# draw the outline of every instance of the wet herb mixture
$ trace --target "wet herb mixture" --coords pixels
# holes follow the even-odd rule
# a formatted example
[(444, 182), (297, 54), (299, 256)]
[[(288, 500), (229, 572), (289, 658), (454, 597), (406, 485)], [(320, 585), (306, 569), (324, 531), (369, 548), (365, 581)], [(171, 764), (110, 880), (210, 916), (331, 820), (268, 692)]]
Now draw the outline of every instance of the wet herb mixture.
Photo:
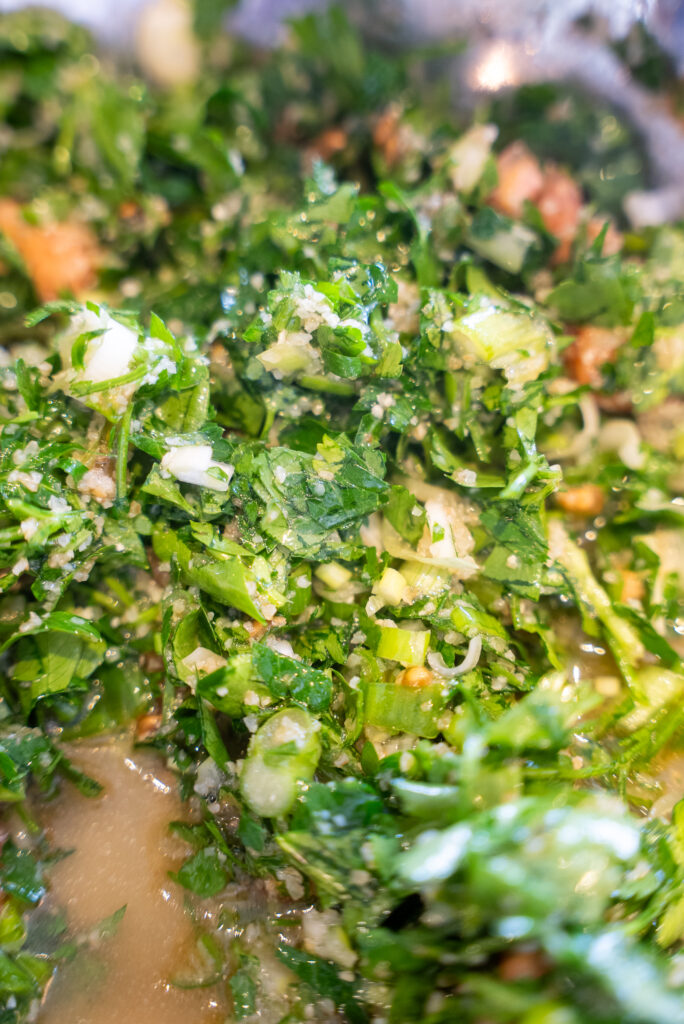
[[(366, 50), (338, 12), (296, 23), (286, 49), (263, 55), (214, 34), (211, 4), (197, 8), (203, 73), (195, 83), (164, 91), (95, 54), (85, 33), (46, 13), (0, 18), (1, 442), (0, 467), (0, 793), (9, 821), (34, 820), (37, 794), (72, 785), (97, 791), (64, 754), (64, 741), (130, 728), (174, 766), (196, 823), (175, 826), (195, 851), (175, 876), (197, 908), (198, 954), (185, 983), (215, 985), (231, 1020), (547, 1024), (673, 1024), (684, 1021), (684, 789), (684, 525), (684, 232), (677, 226), (631, 234), (620, 216), (621, 197), (647, 173), (630, 132), (593, 102), (532, 88), (465, 126), (422, 59)], [(31, 846), (6, 838), (0, 860), (0, 1022), (28, 1021), (49, 976), (75, 948), (57, 917), (40, 917), (52, 852), (34, 829)], [(259, 891), (261, 917), (239, 897)], [(540, 144), (534, 123), (553, 125)]]

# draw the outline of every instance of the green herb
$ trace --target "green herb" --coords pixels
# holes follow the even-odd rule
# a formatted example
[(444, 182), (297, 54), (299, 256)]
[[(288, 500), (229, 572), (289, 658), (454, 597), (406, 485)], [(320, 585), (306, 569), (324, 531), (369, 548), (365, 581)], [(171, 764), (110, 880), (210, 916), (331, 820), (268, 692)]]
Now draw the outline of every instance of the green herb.
[[(0, 15), (1, 194), (0, 405), (0, 789), (9, 835), (0, 855), (0, 1021), (28, 1024), (53, 972), (88, 946), (51, 907), (51, 850), (40, 830), (42, 802), (67, 785), (94, 796), (101, 787), (70, 763), (65, 742), (126, 730), (151, 713), (159, 728), (144, 740), (173, 766), (193, 815), (171, 827), (192, 852), (171, 877), (194, 916), (195, 943), (174, 984), (207, 989), (238, 1021), (274, 1012), (268, 970), (288, 971), (277, 1011), (287, 1024), (337, 1015), (352, 1023), (673, 1024), (683, 1020), (680, 952), (684, 936), (684, 813), (672, 789), (684, 742), (682, 457), (684, 231), (677, 224), (630, 234), (617, 254), (607, 213), (619, 220), (623, 195), (646, 182), (640, 148), (615, 114), (555, 86), (530, 86), (484, 106), (475, 127), (461, 123), (424, 53), (391, 54), (363, 42), (338, 8), (293, 22), (288, 45), (267, 55), (219, 34), (230, 2), (197, 0), (192, 10), (203, 72), (196, 82), (166, 91), (94, 55), (88, 35), (47, 11)], [(26, 236), (44, 256), (61, 222), (87, 222), (102, 251), (95, 302), (44, 282)], [(567, 170), (583, 190), (583, 207), (564, 248), (535, 179), (519, 210), (507, 208), (505, 145), (525, 140), (546, 187)], [(111, 935), (125, 908), (99, 927)]]

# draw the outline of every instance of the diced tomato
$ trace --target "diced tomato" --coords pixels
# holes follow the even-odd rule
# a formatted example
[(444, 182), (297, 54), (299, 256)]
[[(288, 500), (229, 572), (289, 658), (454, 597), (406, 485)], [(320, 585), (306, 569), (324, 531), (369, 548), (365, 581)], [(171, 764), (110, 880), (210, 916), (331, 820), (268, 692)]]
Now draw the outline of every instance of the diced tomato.
[(613, 360), (622, 340), (619, 334), (608, 328), (592, 326), (584, 326), (577, 330), (574, 342), (565, 350), (564, 359), (567, 371), (572, 378), (582, 385), (589, 385), (594, 388), (600, 388), (603, 384), (602, 366)]
[(522, 216), (525, 201), (536, 201), (542, 190), (544, 183), (544, 178), (538, 160), (522, 142), (515, 142), (504, 149), (497, 158), (498, 183), (488, 199), (491, 205), (508, 216), (518, 218)]
[(565, 262), (569, 259), (572, 244), (577, 234), (582, 204), (582, 194), (577, 184), (565, 171), (550, 165), (545, 171), (542, 189), (536, 200), (544, 224), (548, 231), (558, 239), (559, 244), (554, 255), (554, 261), (558, 263)]
[(72, 294), (78, 297), (94, 287), (97, 281), (97, 269), (101, 261), (101, 254), (94, 234), (85, 224), (75, 221), (56, 222), (39, 226), (28, 223), (24, 217), (21, 206), (11, 199), (2, 199), (0, 203), (0, 229), (14, 245), (23, 259), (37, 295), (41, 301), (54, 300), (64, 293)]

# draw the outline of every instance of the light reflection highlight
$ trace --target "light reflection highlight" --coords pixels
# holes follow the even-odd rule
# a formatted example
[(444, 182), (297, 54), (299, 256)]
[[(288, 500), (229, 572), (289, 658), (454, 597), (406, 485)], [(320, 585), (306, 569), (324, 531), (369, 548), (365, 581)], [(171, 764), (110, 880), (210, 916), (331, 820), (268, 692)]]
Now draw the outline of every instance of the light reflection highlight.
[(515, 85), (519, 80), (519, 74), (518, 63), (514, 47), (508, 42), (502, 40), (495, 43), (486, 50), (482, 58), (473, 68), (470, 76), (472, 88), (480, 91), (493, 92)]

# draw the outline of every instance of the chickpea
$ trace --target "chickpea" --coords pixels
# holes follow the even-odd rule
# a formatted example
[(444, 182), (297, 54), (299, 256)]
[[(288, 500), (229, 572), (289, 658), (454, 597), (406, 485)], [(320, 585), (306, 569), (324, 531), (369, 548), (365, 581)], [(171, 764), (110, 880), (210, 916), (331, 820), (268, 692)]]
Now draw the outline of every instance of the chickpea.
[(559, 505), (566, 511), (582, 517), (592, 517), (597, 515), (602, 511), (604, 504), (604, 493), (599, 486), (591, 483), (587, 483), (568, 489), (557, 494), (556, 499)]
[(412, 688), (421, 688), (427, 686), (432, 682), (433, 676), (430, 670), (422, 666), (413, 666), (402, 671), (397, 677), (396, 681), (398, 684)]

